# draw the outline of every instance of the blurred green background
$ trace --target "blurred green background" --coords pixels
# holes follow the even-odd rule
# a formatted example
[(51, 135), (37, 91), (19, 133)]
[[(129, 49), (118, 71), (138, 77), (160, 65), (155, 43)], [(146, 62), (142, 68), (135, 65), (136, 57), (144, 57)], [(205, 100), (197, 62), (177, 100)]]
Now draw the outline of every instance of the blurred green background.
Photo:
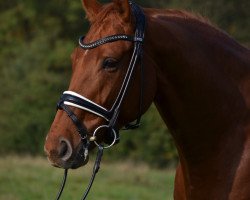
[[(0, 200), (54, 199), (63, 172), (50, 166), (44, 157), (43, 148), (45, 137), (55, 114), (55, 105), (62, 92), (67, 89), (71, 72), (70, 54), (77, 45), (78, 37), (86, 33), (89, 26), (82, 8), (80, 0), (0, 0), (0, 95), (1, 99), (0, 118)], [(173, 189), (174, 171), (171, 167), (175, 166), (178, 161), (178, 157), (172, 138), (153, 105), (143, 118), (141, 129), (129, 132), (122, 132), (121, 143), (105, 154), (102, 167), (89, 199), (112, 200), (118, 199), (122, 200), (155, 199), (173, 199)], [(213, 23), (230, 34), (245, 46), (250, 46), (250, 0), (137, 0), (136, 2), (147, 7), (170, 8), (185, 9), (209, 18)], [(70, 173), (69, 181), (62, 199), (79, 199), (90, 175), (92, 161), (85, 168)]]
[[(45, 137), (55, 114), (55, 105), (61, 93), (67, 89), (71, 72), (70, 54), (77, 45), (78, 37), (86, 33), (89, 26), (84, 14), (80, 0), (10, 0), (6, 1), (0, 0), (0, 83), (1, 87), (0, 92), (1, 99), (0, 114), (0, 155), (19, 154), (43, 155), (43, 146)], [(122, 133), (122, 139), (120, 144), (109, 152), (106, 158), (112, 160), (122, 160), (127, 159), (139, 162), (145, 162), (154, 167), (166, 167), (175, 165), (178, 159), (172, 139), (153, 105), (150, 110), (143, 118), (142, 127), (138, 130)], [(137, 0), (136, 2), (147, 7), (170, 8), (185, 9), (208, 18), (243, 44), (249, 47), (250, 41), (250, 0), (160, 0), (156, 1), (150, 0)]]

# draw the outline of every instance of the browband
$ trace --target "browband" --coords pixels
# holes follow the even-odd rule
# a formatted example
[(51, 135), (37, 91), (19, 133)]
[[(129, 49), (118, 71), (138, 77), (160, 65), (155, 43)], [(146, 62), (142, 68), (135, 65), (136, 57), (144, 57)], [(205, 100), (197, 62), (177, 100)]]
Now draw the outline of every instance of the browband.
[(105, 37), (94, 42), (93, 42), (86, 44), (83, 42), (85, 37), (86, 36), (81, 36), (79, 39), (79, 44), (81, 48), (86, 49), (92, 49), (104, 44), (109, 43), (111, 43), (120, 40), (134, 42), (143, 42), (143, 38), (131, 36), (120, 34), (116, 34), (118, 35), (114, 35), (106, 37)]

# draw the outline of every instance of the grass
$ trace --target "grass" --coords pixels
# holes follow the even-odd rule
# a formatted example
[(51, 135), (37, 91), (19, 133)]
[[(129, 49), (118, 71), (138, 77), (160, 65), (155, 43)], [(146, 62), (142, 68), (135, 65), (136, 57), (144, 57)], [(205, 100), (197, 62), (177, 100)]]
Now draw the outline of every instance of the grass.
[[(98, 174), (88, 198), (90, 200), (142, 200), (172, 200), (174, 175), (174, 171), (170, 170), (159, 170), (151, 169), (145, 165), (135, 165), (129, 162), (121, 163), (105, 163), (105, 160), (101, 165), (101, 169)], [(0, 159), (0, 200), (54, 200), (63, 175), (63, 170), (57, 169), (50, 166), (45, 158), (41, 158), (40, 158), (10, 156)], [(92, 162), (85, 167), (74, 171), (69, 171), (68, 181), (61, 200), (80, 200), (81, 197), (91, 175), (92, 167)]]

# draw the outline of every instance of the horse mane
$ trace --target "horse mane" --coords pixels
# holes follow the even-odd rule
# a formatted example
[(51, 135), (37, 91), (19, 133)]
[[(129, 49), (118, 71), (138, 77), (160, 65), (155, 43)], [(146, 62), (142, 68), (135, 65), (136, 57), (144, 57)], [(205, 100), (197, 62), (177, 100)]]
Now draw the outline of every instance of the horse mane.
[(188, 23), (196, 24), (198, 25), (207, 26), (209, 29), (211, 34), (211, 30), (217, 37), (219, 37), (221, 41), (223, 40), (233, 45), (238, 48), (245, 49), (243, 50), (247, 49), (248, 51), (248, 48), (244, 46), (239, 44), (234, 38), (225, 31), (221, 29), (215, 24), (211, 22), (208, 18), (203, 16), (200, 14), (194, 13), (189, 11), (173, 9), (150, 9), (148, 10), (152, 11), (152, 17), (157, 19), (157, 18), (161, 19), (170, 18), (175, 19), (179, 19)]
[[(247, 48), (243, 46), (238, 44), (232, 36), (231, 36), (226, 32), (221, 29), (215, 24), (211, 22), (208, 18), (200, 14), (184, 10), (174, 9), (162, 9), (148, 8), (144, 8), (145, 12), (150, 11), (152, 11), (151, 14), (154, 18), (166, 18), (164, 17), (171, 18), (180, 19), (184, 21), (190, 22), (194, 24), (196, 23), (197, 24), (204, 25), (210, 28), (210, 30), (215, 31), (217, 36), (220, 36), (221, 41), (222, 40), (226, 40), (231, 42), (235, 44), (234, 45), (239, 47), (240, 46), (245, 48)], [(104, 4), (102, 9), (98, 14), (96, 18), (95, 25), (98, 27), (102, 25), (105, 20), (107, 16), (111, 16), (115, 20), (119, 20), (118, 13), (112, 3)], [(110, 15), (110, 13), (114, 13), (114, 16)], [(122, 21), (119, 21), (120, 24), (122, 24)]]
[(202, 23), (209, 25), (217, 29), (219, 28), (214, 24), (206, 17), (201, 15), (202, 14), (194, 13), (189, 11), (173, 9), (165, 9), (165, 14), (170, 17), (174, 17), (179, 18), (190, 20), (194, 20), (199, 22)]
[[(160, 10), (158, 9), (154, 9), (158, 11), (158, 16), (166, 16), (171, 17), (180, 18), (188, 20), (193, 20), (201, 23), (206, 24), (213, 27), (217, 29), (219, 29), (216, 25), (211, 22), (207, 17), (200, 15), (202, 14), (194, 13), (189, 11), (173, 9), (164, 9)], [(116, 12), (116, 11), (113, 6), (113, 4), (109, 3), (110, 4), (103, 5), (103, 7), (100, 13), (99, 12), (97, 18), (96, 22), (99, 24), (101, 24), (106, 17), (108, 15), (112, 12)], [(87, 15), (86, 18), (88, 19)]]

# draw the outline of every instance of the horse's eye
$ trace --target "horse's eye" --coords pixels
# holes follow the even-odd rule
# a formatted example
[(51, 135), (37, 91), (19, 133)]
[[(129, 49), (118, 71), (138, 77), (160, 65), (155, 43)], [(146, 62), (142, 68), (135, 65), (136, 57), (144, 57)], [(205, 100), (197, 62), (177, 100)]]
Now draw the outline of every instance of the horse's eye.
[(113, 70), (117, 69), (118, 63), (118, 61), (116, 59), (112, 58), (106, 58), (103, 63), (103, 68), (107, 70), (112, 70), (113, 72)]

